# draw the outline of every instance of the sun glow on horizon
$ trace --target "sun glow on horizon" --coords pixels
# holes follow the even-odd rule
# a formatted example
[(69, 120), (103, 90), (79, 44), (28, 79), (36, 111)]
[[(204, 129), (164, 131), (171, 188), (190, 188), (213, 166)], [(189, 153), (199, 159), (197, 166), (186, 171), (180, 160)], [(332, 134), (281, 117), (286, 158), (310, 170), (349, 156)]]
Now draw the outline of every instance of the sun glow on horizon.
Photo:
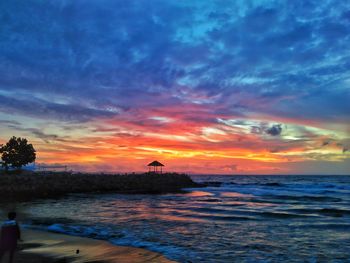
[(349, 3), (327, 1), (316, 4), (300, 2), (256, 1), (252, 4), (244, 1), (207, 2), (193, 1), (122, 1), (124, 7), (119, 9), (120, 1), (107, 1), (103, 5), (97, 1), (39, 2), (29, 0), (19, 8), (17, 3), (9, 0), (1, 6), (0, 17), (4, 18), (2, 22), (0, 58), (0, 143), (4, 143), (12, 136), (25, 137), (36, 147), (38, 163), (69, 165), (73, 170), (131, 172), (145, 171), (147, 162), (157, 159), (165, 163), (167, 171), (225, 174), (278, 174), (283, 173), (350, 174), (350, 86), (348, 55), (348, 45), (350, 37)]

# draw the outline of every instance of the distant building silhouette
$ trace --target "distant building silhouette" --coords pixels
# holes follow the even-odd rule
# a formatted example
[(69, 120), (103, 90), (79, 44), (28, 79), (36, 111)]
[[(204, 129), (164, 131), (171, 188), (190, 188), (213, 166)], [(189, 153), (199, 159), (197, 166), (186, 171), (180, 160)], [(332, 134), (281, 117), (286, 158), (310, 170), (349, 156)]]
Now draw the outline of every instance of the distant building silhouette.
[(66, 172), (68, 171), (68, 167), (67, 165), (55, 164), (39, 164), (36, 166), (36, 170), (38, 171), (45, 172)]

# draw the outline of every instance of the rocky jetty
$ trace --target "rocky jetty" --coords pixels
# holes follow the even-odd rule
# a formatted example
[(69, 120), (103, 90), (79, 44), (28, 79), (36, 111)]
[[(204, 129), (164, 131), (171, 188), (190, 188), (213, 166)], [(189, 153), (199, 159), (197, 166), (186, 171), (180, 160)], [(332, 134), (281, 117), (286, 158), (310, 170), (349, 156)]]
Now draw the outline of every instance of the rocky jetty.
[(0, 200), (15, 200), (31, 198), (42, 198), (59, 196), (70, 193), (84, 193), (99, 192), (103, 193), (107, 192), (124, 193), (130, 194), (135, 193), (157, 194), (181, 191), (182, 188), (199, 187), (200, 185), (196, 183), (186, 174), (171, 173), (157, 174), (153, 173), (135, 174), (99, 174), (77, 173), (53, 172), (47, 173), (33, 172), (35, 173), (17, 174), (0, 174)]

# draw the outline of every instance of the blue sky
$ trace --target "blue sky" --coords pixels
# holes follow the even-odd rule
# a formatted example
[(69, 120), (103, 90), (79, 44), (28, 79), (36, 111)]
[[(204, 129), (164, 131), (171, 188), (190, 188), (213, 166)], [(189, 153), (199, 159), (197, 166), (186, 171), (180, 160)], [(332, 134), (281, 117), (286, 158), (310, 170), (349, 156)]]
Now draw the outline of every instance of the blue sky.
[[(140, 169), (146, 159), (165, 159), (174, 170), (195, 171), (206, 165), (210, 171), (221, 173), (250, 173), (249, 166), (255, 167), (255, 171), (283, 173), (321, 173), (327, 167), (327, 173), (347, 173), (350, 169), (349, 153), (350, 143), (350, 48), (350, 4), (346, 1), (145, 1), (26, 1), (4, 0), (0, 4), (0, 142), (4, 142), (12, 135), (23, 136), (33, 140), (42, 154), (37, 155), (42, 162), (71, 162), (54, 154), (54, 148), (74, 157), (71, 165), (80, 169), (128, 170), (131, 156), (136, 156), (140, 162), (132, 164)], [(193, 166), (180, 167), (176, 161), (192, 158)], [(89, 158), (82, 159), (81, 142), (85, 142)], [(127, 147), (127, 151), (118, 149), (120, 145)], [(101, 140), (101, 150), (95, 142)], [(215, 166), (219, 159), (221, 167)]]

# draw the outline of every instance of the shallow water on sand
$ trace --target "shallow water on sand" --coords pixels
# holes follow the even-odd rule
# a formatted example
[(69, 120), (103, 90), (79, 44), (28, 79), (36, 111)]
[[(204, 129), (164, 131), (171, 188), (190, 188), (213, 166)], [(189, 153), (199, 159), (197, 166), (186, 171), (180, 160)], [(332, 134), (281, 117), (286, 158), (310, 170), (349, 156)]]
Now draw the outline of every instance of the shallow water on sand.
[(40, 200), (17, 204), (17, 208), (25, 224), (58, 232), (107, 240), (115, 244), (140, 247), (163, 253), (169, 258), (183, 262), (350, 262), (350, 176), (192, 176), (195, 181), (215, 182), (210, 187), (194, 189), (189, 189), (187, 193), (179, 194), (155, 195), (87, 194), (77, 194), (54, 200)]

